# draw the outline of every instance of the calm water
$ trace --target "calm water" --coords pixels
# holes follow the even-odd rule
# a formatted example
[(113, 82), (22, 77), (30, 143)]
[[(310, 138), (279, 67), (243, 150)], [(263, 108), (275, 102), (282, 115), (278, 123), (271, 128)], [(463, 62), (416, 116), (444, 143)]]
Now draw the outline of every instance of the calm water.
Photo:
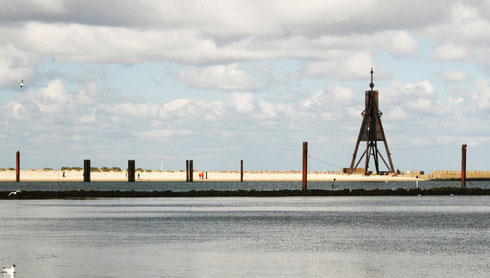
[[(174, 192), (196, 190), (281, 190), (288, 189), (297, 190), (301, 189), (301, 182), (287, 181), (267, 182), (213, 182), (209, 181), (203, 182), (199, 182), (190, 183), (182, 182), (136, 182), (132, 183), (126, 182), (89, 182), (91, 183), (78, 182), (0, 182), (0, 191), (9, 191), (18, 189), (23, 190), (57, 191), (76, 190), (90, 190), (109, 191), (113, 190), (128, 191), (162, 191), (169, 190)], [(334, 188), (338, 190), (345, 189), (356, 189), (360, 188), (369, 189), (386, 189), (409, 188), (415, 188), (415, 182), (335, 182)], [(460, 181), (428, 181), (426, 182), (419, 182), (419, 186), (423, 188), (444, 187), (460, 187)], [(327, 182), (308, 182), (308, 189), (331, 189), (332, 181)], [(469, 188), (475, 187), (486, 188), (490, 188), (490, 181), (469, 181), (466, 186)]]
[(424, 197), (298, 197), (276, 198), (175, 198), (64, 200), (0, 200), (0, 264), (18, 264), (16, 277), (490, 277), (490, 196)]

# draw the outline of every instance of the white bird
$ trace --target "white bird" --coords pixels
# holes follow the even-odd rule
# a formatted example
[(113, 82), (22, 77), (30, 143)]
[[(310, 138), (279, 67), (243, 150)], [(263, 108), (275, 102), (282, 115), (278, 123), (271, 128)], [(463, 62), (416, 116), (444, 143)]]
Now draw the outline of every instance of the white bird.
[(23, 88), (24, 84), (22, 79), (20, 83), (20, 88)]
[(20, 190), (15, 190), (17, 191), (10, 192), (8, 195), (8, 196), (15, 195), (18, 193), (22, 193), (21, 192)]
[(15, 269), (16, 265), (14, 263), (12, 266), (7, 268), (8, 267), (3, 267), (2, 272), (4, 273), (11, 274), (15, 273)]

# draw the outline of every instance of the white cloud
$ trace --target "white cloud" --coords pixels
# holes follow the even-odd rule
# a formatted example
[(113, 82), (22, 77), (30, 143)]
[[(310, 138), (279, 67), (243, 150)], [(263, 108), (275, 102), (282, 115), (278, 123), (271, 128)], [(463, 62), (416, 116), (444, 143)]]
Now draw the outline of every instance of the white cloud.
[(32, 95), (32, 101), (37, 107), (40, 111), (46, 114), (52, 115), (57, 114), (62, 111), (69, 99), (69, 97), (61, 81), (62, 80), (55, 80), (48, 85), (48, 87), (42, 89), (36, 94)]
[(435, 48), (434, 47), (433, 54), (434, 58), (444, 61), (455, 61), (464, 59), (468, 54), (468, 53), (465, 47), (457, 45), (453, 43), (446, 43), (448, 44), (441, 45)]
[(414, 53), (418, 46), (418, 41), (412, 36), (406, 32), (402, 31), (401, 31), (394, 34), (392, 40), (392, 47), (388, 48), (387, 51), (390, 52), (395, 55), (401, 56), (408, 55)]
[(256, 106), (255, 102), (255, 98), (253, 94), (249, 93), (231, 93), (226, 95), (224, 99), (224, 104), (227, 106), (231, 107), (239, 113), (243, 113), (245, 114), (250, 113), (254, 111)]
[(336, 58), (323, 61), (316, 61), (306, 64), (304, 71), (308, 74), (323, 77), (335, 77), (341, 80), (365, 80), (369, 78), (369, 70), (373, 67), (375, 68), (377, 78), (383, 78), (386, 74), (386, 70), (383, 68), (375, 65), (372, 55), (368, 52), (358, 52), (354, 53), (343, 53)]
[(181, 135), (189, 135), (194, 133), (190, 130), (182, 129), (173, 129), (171, 130), (167, 129), (165, 130), (154, 130), (144, 131), (140, 133), (140, 137), (145, 138), (149, 137), (152, 138), (164, 138), (176, 136)]
[(490, 88), (488, 80), (480, 79), (479, 78), (476, 82), (475, 87), (475, 91), (473, 95), (474, 100), (478, 108), (484, 110), (490, 110)]
[(187, 85), (187, 86), (197, 88), (214, 88), (224, 90), (250, 90), (254, 88), (253, 82), (248, 74), (244, 71), (238, 68), (238, 64), (233, 64), (229, 65), (221, 65), (198, 68), (200, 67), (189, 67), (182, 70), (179, 75), (179, 79)]
[(440, 73), (441, 77), (449, 81), (454, 82), (466, 82), (468, 79), (467, 75), (463, 71), (455, 70), (451, 70), (449, 71), (444, 71)]
[(27, 52), (20, 50), (13, 45), (8, 43), (2, 46), (0, 42), (0, 86), (11, 85), (18, 87), (21, 80), (25, 80), (27, 86), (30, 81), (30, 77), (35, 73), (34, 66), (37, 61), (33, 55)]

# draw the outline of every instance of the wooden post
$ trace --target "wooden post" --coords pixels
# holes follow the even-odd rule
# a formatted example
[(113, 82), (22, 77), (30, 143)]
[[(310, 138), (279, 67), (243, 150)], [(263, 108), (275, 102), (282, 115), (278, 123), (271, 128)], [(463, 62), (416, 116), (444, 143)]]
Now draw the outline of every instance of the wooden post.
[(189, 160), (186, 160), (186, 182), (189, 182), (190, 181), (189, 168)]
[(240, 163), (240, 182), (243, 182), (243, 174), (244, 176), (243, 171), (243, 160), (241, 160)]
[(302, 180), (302, 190), (305, 191), (307, 190), (307, 167), (308, 149), (308, 144), (307, 142), (303, 142), (303, 155)]
[(135, 182), (135, 160), (128, 160), (128, 182)]
[(208, 179), (208, 172), (206, 170), (205, 175), (205, 179)]
[(462, 158), (461, 175), (461, 188), (465, 188), (466, 174), (466, 154), (467, 146), (468, 145), (464, 144), (462, 146)]
[(90, 172), (91, 170), (91, 161), (89, 160), (84, 160), (84, 172), (83, 174), (84, 178), (84, 182), (90, 182), (91, 180)]
[(189, 181), (192, 182), (193, 182), (193, 160), (190, 160), (189, 163)]
[(20, 151), (17, 151), (16, 154), (16, 182), (20, 182)]

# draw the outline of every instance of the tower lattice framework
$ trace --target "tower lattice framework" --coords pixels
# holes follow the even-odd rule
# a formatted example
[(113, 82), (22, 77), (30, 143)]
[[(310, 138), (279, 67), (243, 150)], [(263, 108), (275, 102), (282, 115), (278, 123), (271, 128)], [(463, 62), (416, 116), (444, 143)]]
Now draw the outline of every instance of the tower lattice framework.
[[(378, 110), (379, 104), (378, 99), (378, 91), (373, 90), (374, 86), (373, 79), (373, 69), (371, 69), (371, 77), (370, 90), (365, 92), (365, 109), (362, 113), (363, 119), (350, 167), (350, 172), (353, 173), (363, 159), (365, 157), (364, 174), (367, 175), (368, 173), (370, 158), (372, 157), (376, 169), (376, 173), (380, 174), (379, 163), (379, 159), (380, 157), (390, 173), (394, 173), (394, 167), (381, 120), (382, 112)], [(365, 150), (357, 162), (356, 159), (361, 142), (366, 142), (366, 146)], [(383, 142), (385, 147), (388, 164), (387, 162), (381, 153), (378, 148), (378, 142)]]

